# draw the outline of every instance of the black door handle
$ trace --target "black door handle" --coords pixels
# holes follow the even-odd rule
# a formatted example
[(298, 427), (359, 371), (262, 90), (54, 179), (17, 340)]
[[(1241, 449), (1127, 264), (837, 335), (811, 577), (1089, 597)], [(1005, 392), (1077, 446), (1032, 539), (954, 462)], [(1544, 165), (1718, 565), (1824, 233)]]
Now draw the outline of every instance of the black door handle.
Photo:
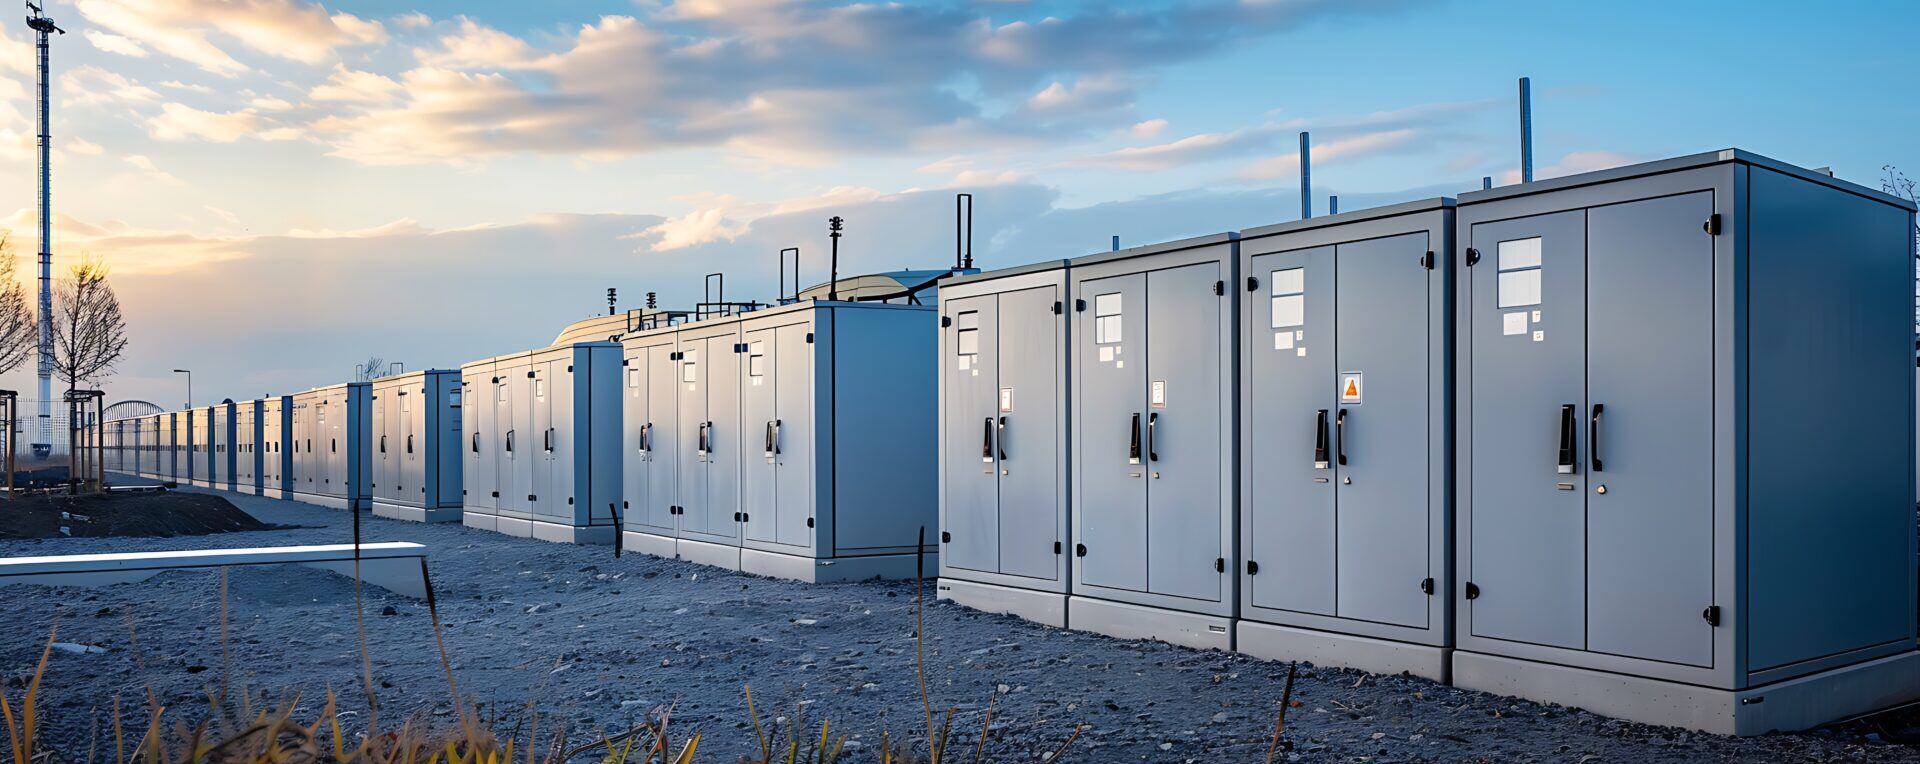
[(1007, 417), (1003, 415), (998, 418), (996, 443), (998, 459), (1003, 462), (1007, 460), (1007, 455), (1004, 447), (1005, 439), (1005, 431), (1007, 424)]
[(511, 430), (506, 433), (505, 451), (510, 453), (514, 451), (515, 431)]
[(1560, 418), (1560, 431), (1557, 467), (1557, 474), (1573, 474), (1577, 461), (1577, 450), (1575, 428), (1576, 406), (1572, 404), (1565, 404), (1561, 407)]
[(771, 458), (774, 454), (774, 422), (770, 420), (765, 423), (764, 434), (764, 457)]
[(379, 442), (379, 453), (385, 454), (387, 451), (386, 445), (387, 441), (387, 435), (382, 435)]
[(1147, 443), (1148, 459), (1155, 462), (1159, 461), (1155, 441), (1158, 413), (1154, 411), (1148, 415), (1147, 432)]
[(983, 418), (983, 436), (981, 457), (982, 463), (993, 463), (994, 420), (990, 417)]
[(471, 452), (477, 454), (479, 451), (478, 445), (479, 437), (479, 433), (476, 431), (471, 434)]
[(1344, 426), (1348, 411), (1344, 408), (1340, 408), (1337, 413), (1335, 421), (1335, 446), (1337, 463), (1343, 467), (1348, 463), (1344, 448)]
[(1141, 455), (1141, 443), (1140, 414), (1136, 412), (1131, 415), (1130, 432), (1130, 440), (1128, 452), (1128, 463), (1133, 464), (1139, 464)]
[(783, 420), (777, 418), (773, 423), (772, 453), (777, 456), (783, 453), (780, 441), (781, 432), (783, 427)]
[(549, 453), (554, 452), (554, 441), (555, 429), (550, 427), (543, 434), (543, 440), (544, 450)]
[(410, 454), (414, 452), (413, 442), (414, 440), (414, 436), (410, 434), (407, 436), (406, 447), (406, 453)]
[(651, 434), (652, 423), (644, 423), (640, 431), (637, 444), (637, 449), (644, 454), (650, 451), (650, 447), (649, 443)]
[(1321, 409), (1316, 412), (1316, 421), (1314, 427), (1314, 450), (1313, 460), (1315, 469), (1325, 469), (1329, 467), (1329, 449), (1328, 424), (1329, 410)]
[(1602, 461), (1600, 455), (1600, 427), (1601, 419), (1604, 409), (1604, 404), (1596, 403), (1592, 405), (1589, 435), (1589, 454), (1592, 472), (1602, 472)]

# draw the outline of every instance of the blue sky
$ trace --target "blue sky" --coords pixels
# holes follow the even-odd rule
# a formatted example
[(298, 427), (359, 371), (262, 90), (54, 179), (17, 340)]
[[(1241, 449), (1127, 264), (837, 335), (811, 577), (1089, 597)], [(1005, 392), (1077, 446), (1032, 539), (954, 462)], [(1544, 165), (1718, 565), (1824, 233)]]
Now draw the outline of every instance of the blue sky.
[[(1118, 235), (1131, 243), (1279, 222), (1298, 215), (1295, 133), (1313, 131), (1317, 210), (1336, 192), (1346, 208), (1512, 182), (1516, 169), (1515, 78), (1533, 77), (1539, 173), (1549, 176), (1734, 145), (1876, 186), (1885, 163), (1920, 171), (1920, 102), (1912, 94), (1917, 3), (1614, 3), (1425, 2), (1418, 0), (1185, 0), (1137, 4), (987, 1), (881, 4), (761, 0), (312, 3), (304, 0), (57, 0), (48, 9), (72, 33), (55, 43), (57, 257), (105, 256), (134, 319), (134, 347), (109, 387), (115, 397), (178, 398), (171, 367), (196, 367), (196, 396), (253, 396), (339, 381), (368, 353), (436, 367), (541, 344), (615, 286), (634, 299), (651, 289), (669, 304), (694, 298), (704, 272), (726, 270), (737, 297), (771, 293), (773, 252), (786, 245), (807, 247), (809, 279), (822, 277), (823, 218), (846, 215), (850, 270), (939, 265), (950, 256), (952, 193), (977, 193), (977, 253), (988, 267), (1082, 254)], [(16, 254), (33, 252), (31, 52), (23, 25), (9, 21), (0, 44), (0, 208)]]

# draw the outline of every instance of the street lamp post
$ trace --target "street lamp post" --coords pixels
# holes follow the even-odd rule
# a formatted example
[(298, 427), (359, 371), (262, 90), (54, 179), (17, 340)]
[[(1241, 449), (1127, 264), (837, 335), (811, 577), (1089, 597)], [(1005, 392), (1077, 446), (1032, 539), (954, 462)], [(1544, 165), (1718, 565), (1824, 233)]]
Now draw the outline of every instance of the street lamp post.
[(186, 404), (184, 408), (187, 410), (192, 410), (191, 381), (191, 371), (184, 369), (174, 369), (173, 373), (181, 373), (186, 375)]

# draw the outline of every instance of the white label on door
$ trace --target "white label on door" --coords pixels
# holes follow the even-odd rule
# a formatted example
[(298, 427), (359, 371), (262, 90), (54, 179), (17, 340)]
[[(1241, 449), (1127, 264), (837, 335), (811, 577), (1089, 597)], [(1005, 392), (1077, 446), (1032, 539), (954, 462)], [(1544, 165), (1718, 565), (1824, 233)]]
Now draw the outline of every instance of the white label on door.
[(1531, 317), (1532, 322), (1537, 323), (1541, 322), (1542, 318), (1542, 310), (1532, 310)]
[(1342, 405), (1361, 405), (1363, 401), (1364, 376), (1362, 372), (1341, 372), (1340, 377), (1340, 384), (1339, 397)]
[(1535, 330), (1532, 334), (1533, 341), (1538, 342), (1542, 342), (1544, 339), (1544, 330)]
[(1099, 348), (1099, 356), (1102, 363), (1112, 362), (1114, 357), (1114, 346), (1103, 346)]
[(1011, 413), (1013, 410), (1013, 388), (1009, 387), (1004, 387), (999, 390), (1000, 410), (1001, 413)]
[(1167, 403), (1167, 397), (1166, 382), (1163, 380), (1154, 380), (1150, 386), (1150, 405), (1154, 408), (1165, 408)]
[(1297, 356), (1303, 357), (1307, 355), (1307, 349), (1305, 346), (1301, 346), (1296, 348), (1296, 352)]
[(1523, 311), (1518, 312), (1503, 313), (1503, 335), (1509, 336), (1526, 334), (1528, 330), (1528, 314)]
[(1274, 335), (1274, 349), (1279, 350), (1293, 349), (1295, 347), (1294, 336), (1292, 332), (1279, 332)]

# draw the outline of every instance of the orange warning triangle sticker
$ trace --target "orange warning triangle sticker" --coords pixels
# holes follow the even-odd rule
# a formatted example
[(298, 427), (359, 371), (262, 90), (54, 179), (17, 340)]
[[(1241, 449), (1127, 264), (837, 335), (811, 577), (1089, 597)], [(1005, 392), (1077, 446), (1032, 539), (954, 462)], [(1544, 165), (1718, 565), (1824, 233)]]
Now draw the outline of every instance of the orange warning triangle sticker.
[(1342, 395), (1348, 398), (1357, 397), (1359, 393), (1357, 380), (1352, 378), (1348, 378), (1345, 390)]

